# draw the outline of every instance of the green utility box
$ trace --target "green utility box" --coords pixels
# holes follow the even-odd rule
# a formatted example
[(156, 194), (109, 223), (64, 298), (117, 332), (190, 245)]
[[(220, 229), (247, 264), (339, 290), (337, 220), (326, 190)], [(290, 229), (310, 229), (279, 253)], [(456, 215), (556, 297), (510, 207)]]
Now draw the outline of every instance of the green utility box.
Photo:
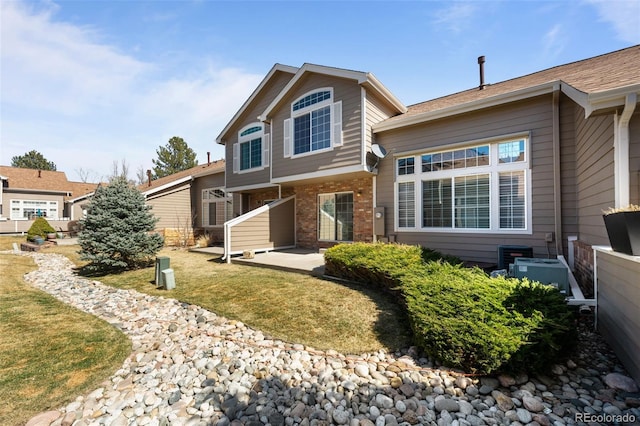
[(162, 271), (170, 268), (170, 257), (156, 257), (155, 270), (155, 281), (156, 287), (164, 287), (165, 285), (164, 278), (162, 274)]

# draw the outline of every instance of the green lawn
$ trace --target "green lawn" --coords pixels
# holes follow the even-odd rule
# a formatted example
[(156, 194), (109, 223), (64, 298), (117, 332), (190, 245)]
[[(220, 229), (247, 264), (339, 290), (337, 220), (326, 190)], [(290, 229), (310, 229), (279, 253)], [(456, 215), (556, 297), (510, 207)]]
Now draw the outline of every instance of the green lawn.
[[(170, 291), (157, 289), (154, 284), (154, 267), (93, 278), (115, 287), (133, 289), (150, 294), (173, 298), (201, 306), (227, 318), (238, 320), (262, 331), (270, 337), (319, 349), (334, 349), (344, 353), (357, 353), (404, 348), (410, 344), (410, 332), (405, 313), (386, 295), (365, 287), (340, 284), (307, 275), (248, 266), (222, 263), (215, 256), (165, 248), (159, 255), (169, 257), (175, 273), (176, 289)], [(0, 378), (0, 424), (19, 424), (34, 414), (63, 404), (97, 385), (119, 367), (130, 351), (130, 344), (127, 338), (108, 324), (64, 305), (47, 295), (25, 284), (21, 276), (36, 267), (30, 258), (1, 253), (0, 261), (3, 277), (0, 287)], [(83, 266), (78, 254), (79, 246), (59, 246), (42, 249), (42, 253), (60, 253), (68, 257), (78, 266)], [(11, 249), (13, 241), (22, 241), (24, 237), (0, 237), (0, 250)]]
[(170, 297), (201, 306), (227, 318), (238, 320), (262, 331), (271, 337), (294, 343), (300, 343), (319, 349), (333, 349), (346, 353), (359, 353), (384, 349), (391, 350), (407, 347), (410, 343), (410, 332), (405, 315), (392, 299), (376, 290), (360, 286), (349, 286), (307, 275), (251, 266), (221, 263), (217, 257), (206, 254), (166, 249), (158, 254), (170, 257), (171, 267), (175, 272), (176, 288), (169, 291), (156, 288), (154, 284), (154, 267), (96, 278), (104, 283), (118, 288), (135, 289), (145, 293)]
[[(2, 275), (0, 282), (0, 401), (0, 424), (5, 425), (23, 424), (35, 414), (71, 402), (78, 395), (94, 389), (120, 367), (130, 352), (131, 344), (127, 337), (108, 323), (63, 304), (53, 297), (26, 284), (23, 279), (24, 274), (37, 268), (31, 258), (0, 253), (0, 268)], [(10, 249), (12, 240), (7, 237), (0, 237), (0, 250)]]

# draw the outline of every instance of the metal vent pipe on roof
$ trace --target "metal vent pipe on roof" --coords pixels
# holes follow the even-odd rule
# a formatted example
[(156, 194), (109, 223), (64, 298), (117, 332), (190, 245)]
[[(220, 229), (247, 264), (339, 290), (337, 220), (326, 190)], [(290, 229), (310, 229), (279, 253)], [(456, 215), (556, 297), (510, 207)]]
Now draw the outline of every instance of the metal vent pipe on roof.
[(479, 90), (483, 90), (486, 86), (484, 78), (484, 70), (485, 56), (479, 56), (478, 59), (479, 68), (480, 80)]
[(147, 169), (146, 173), (148, 178), (148, 185), (149, 187), (153, 184), (151, 183), (152, 177), (152, 173), (150, 169)]

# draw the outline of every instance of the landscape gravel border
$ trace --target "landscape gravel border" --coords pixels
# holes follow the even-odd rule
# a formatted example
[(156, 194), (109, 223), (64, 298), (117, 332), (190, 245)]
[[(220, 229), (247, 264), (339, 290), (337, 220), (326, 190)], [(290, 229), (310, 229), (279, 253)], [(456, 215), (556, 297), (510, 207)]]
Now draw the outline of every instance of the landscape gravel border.
[(172, 299), (147, 295), (131, 290), (116, 289), (75, 275), (71, 261), (58, 254), (18, 253), (35, 259), (39, 269), (24, 276), (28, 283), (83, 311), (101, 318), (123, 331), (132, 340), (132, 353), (120, 368), (99, 388), (58, 409), (41, 413), (30, 420), (26, 425), (221, 425), (348, 425), (353, 426), (416, 425), (585, 425), (584, 417), (598, 421), (637, 422), (640, 417), (640, 394), (636, 383), (627, 375), (615, 356), (597, 333), (590, 329), (587, 318), (581, 326), (580, 349), (572, 361), (554, 367), (548, 376), (502, 375), (495, 377), (476, 377), (433, 365), (432, 361), (420, 357), (414, 347), (392, 355), (383, 351), (355, 356), (326, 351), (270, 339), (261, 332), (198, 307)]

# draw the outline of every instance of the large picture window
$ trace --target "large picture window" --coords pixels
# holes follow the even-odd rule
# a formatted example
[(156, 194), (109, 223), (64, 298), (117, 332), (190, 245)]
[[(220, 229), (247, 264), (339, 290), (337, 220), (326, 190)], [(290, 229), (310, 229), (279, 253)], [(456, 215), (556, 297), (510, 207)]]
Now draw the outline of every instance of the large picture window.
[(353, 193), (347, 192), (345, 193), (323, 194), (318, 194), (318, 239), (326, 241), (353, 241)]
[[(452, 231), (530, 232), (529, 170), (528, 147), (528, 137), (524, 137), (448, 150), (436, 151), (396, 158), (396, 225), (399, 230)], [(415, 218), (420, 218), (420, 222), (416, 222)]]
[(329, 88), (315, 90), (304, 95), (291, 104), (291, 118), (284, 120), (284, 157), (292, 157), (328, 150), (342, 144), (342, 102), (333, 102), (333, 90)]
[(217, 188), (211, 188), (202, 190), (202, 227), (216, 227), (224, 225), (224, 222), (232, 218), (233, 207), (231, 194), (226, 193), (223, 189)]

